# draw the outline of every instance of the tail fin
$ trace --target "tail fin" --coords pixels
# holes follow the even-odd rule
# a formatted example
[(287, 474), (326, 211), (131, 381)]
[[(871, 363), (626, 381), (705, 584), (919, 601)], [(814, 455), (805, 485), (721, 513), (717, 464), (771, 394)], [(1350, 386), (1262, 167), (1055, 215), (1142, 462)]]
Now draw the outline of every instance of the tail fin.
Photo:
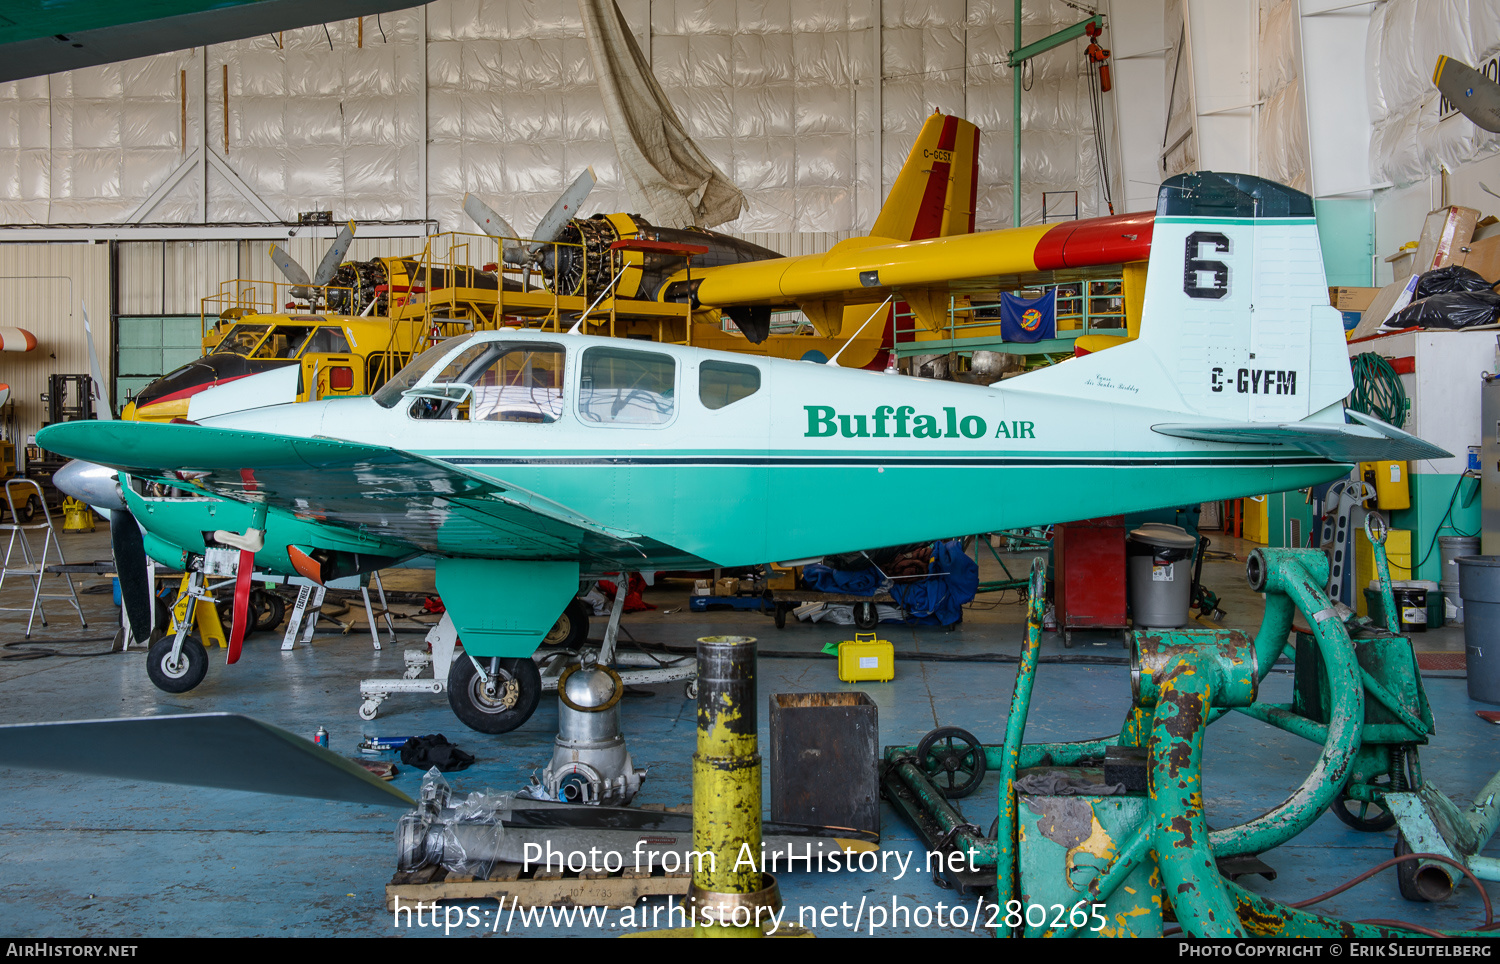
[(926, 121), (871, 230), (871, 236), (896, 240), (912, 240), (972, 233), (974, 229), (977, 186), (979, 129), (971, 123), (954, 116), (934, 112)]
[(1125, 381), (1138, 388), (1129, 403), (1219, 420), (1295, 422), (1342, 400), (1353, 388), (1340, 315), (1330, 305), (1311, 197), (1287, 187), (1249, 175), (1200, 172), (1172, 177), (1160, 187), (1138, 339), (1070, 361), (1033, 388), (1089, 396), (1088, 383)]
[(1011, 383), (1017, 389), (1115, 401), (1199, 418), (1197, 422), (1164, 422), (1153, 427), (1163, 434), (1216, 441), (1291, 445), (1334, 458), (1433, 458), (1447, 454), (1393, 427), (1364, 418), (1347, 425), (1341, 404), (1353, 387), (1340, 313), (1330, 306), (1312, 199), (1294, 189), (1250, 175), (1200, 172), (1172, 177), (1160, 188), (1147, 275), (1139, 339), (1078, 358)]

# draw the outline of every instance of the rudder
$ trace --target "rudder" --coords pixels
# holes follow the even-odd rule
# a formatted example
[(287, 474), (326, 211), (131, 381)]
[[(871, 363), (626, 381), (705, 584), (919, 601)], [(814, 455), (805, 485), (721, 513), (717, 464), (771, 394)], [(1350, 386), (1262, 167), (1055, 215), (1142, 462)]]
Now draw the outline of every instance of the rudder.
[(934, 112), (924, 124), (901, 171), (893, 184), (869, 236), (901, 241), (966, 234), (974, 232), (977, 190), (979, 130), (974, 124), (951, 115)]

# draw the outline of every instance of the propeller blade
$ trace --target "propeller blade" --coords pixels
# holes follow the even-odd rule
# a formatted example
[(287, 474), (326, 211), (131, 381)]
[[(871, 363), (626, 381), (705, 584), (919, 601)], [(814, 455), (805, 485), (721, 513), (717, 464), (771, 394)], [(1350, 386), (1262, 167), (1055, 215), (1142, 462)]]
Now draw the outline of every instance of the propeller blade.
[(306, 271), (283, 249), (273, 243), (270, 247), (269, 254), (272, 261), (289, 281), (296, 285), (310, 285), (311, 280)]
[(207, 787), (405, 808), (416, 806), (409, 796), (340, 756), (285, 730), (239, 714), (209, 713), (124, 719), (0, 725), (0, 765)]
[(237, 662), (240, 657), (243, 640), (250, 622), (249, 615), (249, 600), (254, 569), (254, 552), (245, 549), (241, 549), (234, 592), (231, 629), (226, 663), (231, 665)]
[(1491, 132), (1500, 132), (1500, 85), (1466, 63), (1444, 56), (1438, 56), (1432, 82), (1445, 95), (1457, 111), (1483, 130)]
[(343, 261), (351, 245), (357, 226), (354, 220), (349, 220), (319, 264), (313, 276), (313, 284), (320, 286), (328, 284), (332, 279)]
[(534, 256), (558, 237), (569, 220), (578, 216), (581, 205), (596, 184), (596, 176), (591, 165), (560, 195), (538, 224), (533, 234), (535, 242), (530, 248), (530, 254)]
[(518, 235), (514, 228), (506, 220), (473, 194), (465, 194), (464, 210), (473, 221), (488, 235), (502, 240), (502, 260), (509, 264), (524, 264), (527, 254), (526, 247), (517, 242)]
[(133, 514), (126, 509), (115, 509), (109, 513), (111, 539), (115, 570), (120, 584), (121, 596), (133, 642), (145, 643), (150, 636), (152, 625), (151, 585), (147, 558), (140, 528)]
[(90, 322), (85, 303), (81, 298), (80, 302), (92, 376), (92, 391), (97, 402), (95, 416), (101, 420), (114, 420), (114, 414), (109, 400), (105, 398), (103, 390), (105, 383), (94, 341)]

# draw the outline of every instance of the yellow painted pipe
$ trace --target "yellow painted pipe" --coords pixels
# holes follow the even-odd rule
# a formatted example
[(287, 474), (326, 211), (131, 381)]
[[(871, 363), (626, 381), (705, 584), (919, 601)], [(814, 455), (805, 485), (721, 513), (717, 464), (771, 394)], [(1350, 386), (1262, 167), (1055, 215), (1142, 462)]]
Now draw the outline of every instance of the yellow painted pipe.
[[(754, 894), (763, 888), (763, 876), (758, 865), (761, 848), (761, 758), (758, 752), (755, 674), (757, 641), (751, 637), (721, 636), (698, 640), (697, 749), (693, 758), (694, 850), (702, 855), (694, 865), (693, 890), (715, 894)], [(696, 937), (762, 937), (764, 932), (754, 923), (738, 927), (716, 921), (711, 925), (696, 924)], [(756, 858), (748, 866), (740, 858), (747, 852)]]

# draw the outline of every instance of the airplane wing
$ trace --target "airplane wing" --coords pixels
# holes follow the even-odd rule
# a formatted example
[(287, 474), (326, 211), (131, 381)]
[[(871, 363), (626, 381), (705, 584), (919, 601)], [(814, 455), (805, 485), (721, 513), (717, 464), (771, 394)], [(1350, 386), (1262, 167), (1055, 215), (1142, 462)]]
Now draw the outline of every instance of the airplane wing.
[(682, 558), (681, 551), (636, 533), (602, 525), (543, 496), (454, 464), (388, 447), (318, 437), (306, 438), (184, 424), (80, 421), (49, 426), (38, 433), (38, 443), (57, 454), (103, 464), (135, 475), (241, 502), (263, 502), (306, 519), (363, 531), (386, 541), (445, 556), (547, 560), (575, 559), (610, 568), (642, 568), (648, 560)]
[(1322, 423), (1305, 421), (1290, 423), (1165, 423), (1153, 425), (1152, 430), (1162, 435), (1198, 440), (1250, 444), (1283, 445), (1314, 453), (1335, 461), (1350, 462), (1381, 460), (1419, 460), (1451, 457), (1451, 453), (1384, 422), (1353, 410), (1344, 413), (1357, 424)]

